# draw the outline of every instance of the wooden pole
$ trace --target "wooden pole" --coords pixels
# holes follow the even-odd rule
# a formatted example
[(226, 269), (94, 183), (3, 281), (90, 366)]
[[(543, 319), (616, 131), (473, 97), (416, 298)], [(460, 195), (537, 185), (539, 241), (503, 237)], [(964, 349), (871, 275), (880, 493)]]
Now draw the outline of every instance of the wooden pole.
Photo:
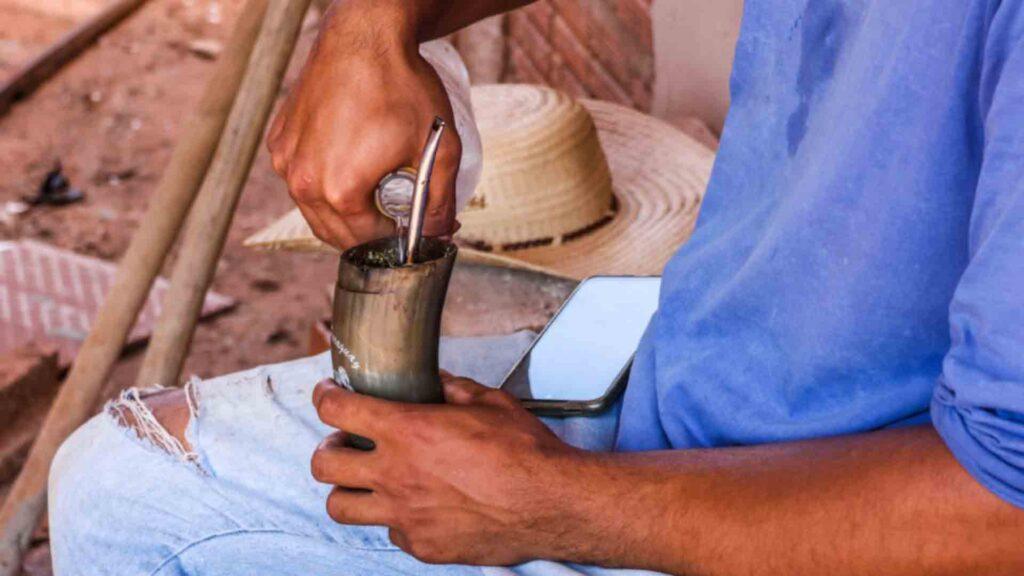
[(20, 574), (20, 558), (45, 506), (47, 476), (53, 455), (66, 437), (92, 414), (103, 387), (158, 273), (181, 227), (212, 158), (246, 67), (266, 10), (267, 0), (248, 0), (225, 50), (220, 57), (194, 116), (184, 130), (165, 169), (144, 216), (120, 264), (114, 284), (76, 358), (69, 375), (52, 407), (21, 471), (0, 511), (0, 576)]
[(273, 0), (268, 9), (264, 30), (254, 49), (249, 66), (250, 73), (244, 79), (213, 160), (186, 225), (181, 248), (171, 276), (171, 283), (137, 380), (140, 386), (176, 384), (191, 340), (205, 294), (212, 280), (241, 190), (246, 180), (269, 114), (272, 108), (310, 0)]
[(147, 0), (118, 0), (95, 16), (74, 28), (21, 68), (8, 80), (0, 85), (0, 115), (6, 112), (13, 103), (27, 96), (50, 77), (65, 64), (74, 58), (103, 34), (137, 10)]

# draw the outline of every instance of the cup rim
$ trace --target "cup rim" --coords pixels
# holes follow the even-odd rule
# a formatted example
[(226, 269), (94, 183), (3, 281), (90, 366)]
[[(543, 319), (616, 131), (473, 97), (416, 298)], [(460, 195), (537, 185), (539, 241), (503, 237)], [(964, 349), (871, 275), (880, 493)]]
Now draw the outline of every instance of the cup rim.
[[(385, 237), (360, 244), (344, 251), (341, 255), (341, 261), (361, 269), (393, 270), (408, 269), (430, 264), (450, 257), (454, 257), (458, 250), (457, 246), (451, 241), (434, 237), (423, 237), (419, 245), (418, 254), (428, 256), (411, 265), (400, 264), (396, 262), (399, 238), (395, 237)], [(369, 260), (371, 253), (378, 252), (383, 250), (393, 250), (393, 257), (390, 262), (385, 259)]]

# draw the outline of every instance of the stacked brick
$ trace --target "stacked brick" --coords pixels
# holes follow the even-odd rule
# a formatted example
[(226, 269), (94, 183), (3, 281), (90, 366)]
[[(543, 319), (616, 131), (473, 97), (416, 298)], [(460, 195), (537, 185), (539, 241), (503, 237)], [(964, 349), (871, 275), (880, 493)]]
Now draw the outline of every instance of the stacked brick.
[(646, 111), (650, 110), (654, 67), (650, 8), (651, 0), (542, 0), (510, 14), (507, 25), (508, 45), (506, 81), (548, 84), (577, 97), (592, 97), (615, 102)]

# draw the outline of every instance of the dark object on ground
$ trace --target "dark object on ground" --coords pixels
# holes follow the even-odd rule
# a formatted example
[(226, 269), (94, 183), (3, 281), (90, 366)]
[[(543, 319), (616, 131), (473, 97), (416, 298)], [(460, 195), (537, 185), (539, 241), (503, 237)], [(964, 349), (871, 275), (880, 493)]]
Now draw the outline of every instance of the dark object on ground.
[(0, 85), (0, 116), (13, 104), (28, 95), (44, 82), (65, 64), (76, 56), (108, 30), (116, 25), (142, 5), (146, 0), (119, 0), (100, 13), (69, 32), (53, 45), (14, 74), (12, 78)]
[(58, 161), (53, 169), (48, 172), (41, 183), (36, 196), (24, 199), (30, 205), (48, 205), (61, 206), (84, 200), (84, 194), (81, 190), (72, 186), (69, 180), (63, 172), (62, 162)]
[[(46, 483), (52, 459), (61, 443), (90, 415), (113, 365), (175, 238), (209, 165), (246, 70), (252, 49), (262, 29), (272, 34), (276, 23), (264, 17), (265, 0), (249, 0), (206, 94), (200, 102), (196, 118), (186, 129), (150, 202), (150, 206), (122, 260), (113, 290), (117, 298), (108, 300), (100, 310), (91, 333), (85, 340), (63, 389), (56, 399), (40, 433), (0, 510), (0, 576), (16, 576), (21, 558), (29, 544), (32, 531), (45, 507)], [(288, 0), (288, 6), (304, 0)]]

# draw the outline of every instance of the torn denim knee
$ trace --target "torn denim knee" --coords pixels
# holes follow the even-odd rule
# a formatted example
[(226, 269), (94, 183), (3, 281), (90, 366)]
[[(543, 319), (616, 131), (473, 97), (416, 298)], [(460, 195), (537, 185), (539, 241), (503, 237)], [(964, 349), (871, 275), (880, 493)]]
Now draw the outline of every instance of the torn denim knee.
[[(142, 389), (133, 387), (122, 391), (118, 398), (109, 402), (104, 410), (113, 418), (119, 426), (135, 432), (137, 438), (157, 448), (181, 461), (189, 464), (201, 471), (199, 454), (193, 449), (189, 449), (160, 423), (144, 400), (148, 396), (168, 388), (158, 385)], [(189, 427), (199, 415), (195, 386), (198, 380), (194, 379), (187, 382), (184, 389), (189, 417)]]

